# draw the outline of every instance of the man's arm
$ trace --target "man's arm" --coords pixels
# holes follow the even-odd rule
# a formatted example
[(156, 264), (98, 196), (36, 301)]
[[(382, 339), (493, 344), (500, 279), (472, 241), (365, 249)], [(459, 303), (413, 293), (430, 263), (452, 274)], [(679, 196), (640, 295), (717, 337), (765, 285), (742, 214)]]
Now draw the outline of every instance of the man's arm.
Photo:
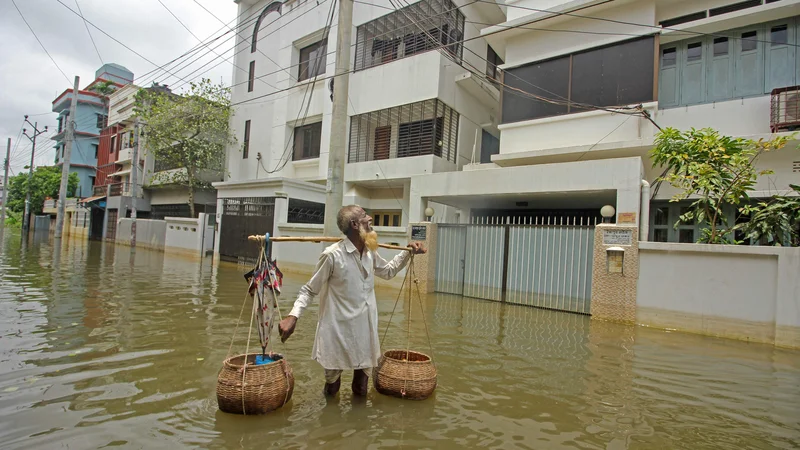
[(320, 257), (319, 261), (311, 278), (300, 290), (298, 296), (290, 313), (279, 324), (279, 331), (282, 341), (285, 341), (294, 331), (297, 320), (311, 303), (328, 281), (333, 269), (332, 255), (324, 252)]

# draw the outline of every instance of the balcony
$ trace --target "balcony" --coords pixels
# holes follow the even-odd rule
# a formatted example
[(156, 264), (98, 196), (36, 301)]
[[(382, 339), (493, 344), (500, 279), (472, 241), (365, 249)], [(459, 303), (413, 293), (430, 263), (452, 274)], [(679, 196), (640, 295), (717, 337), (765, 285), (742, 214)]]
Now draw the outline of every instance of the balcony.
[[(351, 118), (350, 142), (345, 178), (349, 181), (374, 181), (377, 173), (381, 179), (404, 178), (421, 174), (455, 170), (457, 151), (457, 136), (459, 116), (454, 110), (438, 99), (428, 100), (358, 115)], [(391, 163), (379, 163), (391, 159)]]
[(119, 150), (117, 159), (115, 163), (122, 164), (130, 164), (133, 156), (133, 148), (124, 148)]

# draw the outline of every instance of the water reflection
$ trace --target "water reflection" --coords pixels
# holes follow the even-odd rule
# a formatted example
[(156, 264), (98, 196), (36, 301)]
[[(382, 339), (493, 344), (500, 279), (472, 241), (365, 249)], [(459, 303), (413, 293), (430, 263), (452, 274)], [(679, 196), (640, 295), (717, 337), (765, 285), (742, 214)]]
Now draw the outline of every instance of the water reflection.
[[(48, 240), (6, 232), (0, 236), (0, 440), (2, 448), (99, 447), (120, 445), (129, 447), (248, 448), (275, 446), (290, 448), (466, 447), (573, 448), (795, 448), (800, 447), (800, 359), (796, 353), (759, 345), (601, 323), (583, 316), (444, 295), (429, 295), (421, 304), (401, 298), (383, 348), (406, 346), (404, 319), (412, 317), (410, 347), (430, 353), (422, 317), (430, 330), (435, 361), (441, 375), (435, 396), (423, 402), (408, 402), (371, 393), (364, 402), (354, 402), (346, 387), (336, 399), (328, 401), (321, 395), (322, 375), (319, 366), (309, 358), (316, 317), (316, 305), (303, 317), (292, 340), (275, 348), (286, 354), (296, 374), (296, 389), (291, 403), (266, 417), (239, 417), (218, 412), (214, 395), (217, 371), (228, 352), (244, 298), (243, 268), (115, 245), (63, 239), (55, 249)], [(396, 290), (378, 290), (381, 327), (386, 325), (397, 297)], [(306, 278), (289, 274), (282, 297), (284, 312)], [(232, 351), (243, 351), (246, 337), (240, 331)], [(352, 375), (344, 374), (347, 388)]]

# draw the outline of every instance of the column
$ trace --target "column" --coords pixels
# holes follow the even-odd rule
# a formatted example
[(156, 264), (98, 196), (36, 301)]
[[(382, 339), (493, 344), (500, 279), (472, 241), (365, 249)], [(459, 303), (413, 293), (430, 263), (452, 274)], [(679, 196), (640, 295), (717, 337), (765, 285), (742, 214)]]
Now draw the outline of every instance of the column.
[(592, 287), (590, 311), (593, 319), (600, 319), (633, 324), (636, 320), (636, 302), (639, 265), (638, 242), (638, 226), (620, 226), (613, 224), (600, 224), (595, 227), (594, 246)]

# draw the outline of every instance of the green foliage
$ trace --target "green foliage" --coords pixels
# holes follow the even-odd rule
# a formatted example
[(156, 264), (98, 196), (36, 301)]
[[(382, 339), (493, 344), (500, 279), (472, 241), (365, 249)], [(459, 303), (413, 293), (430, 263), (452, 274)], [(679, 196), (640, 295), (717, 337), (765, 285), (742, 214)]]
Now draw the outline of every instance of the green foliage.
[(22, 217), (22, 213), (18, 213), (7, 209), (6, 213), (5, 226), (11, 228), (20, 229), (23, 221)]
[(741, 213), (750, 215), (750, 221), (736, 226), (735, 229), (744, 231), (746, 238), (766, 242), (772, 245), (781, 245), (800, 246), (800, 190), (800, 186), (796, 185), (790, 185), (798, 197), (774, 196), (768, 201), (763, 201), (753, 205), (746, 205), (740, 209)]
[(156, 173), (154, 181), (185, 186), (189, 189), (189, 202), (192, 215), (194, 215), (194, 194), (196, 190), (210, 187), (201, 178), (204, 173), (220, 173), (224, 169), (225, 153), (227, 146), (237, 142), (229, 129), (231, 113), (228, 88), (213, 85), (210, 80), (204, 79), (198, 83), (191, 83), (189, 93), (181, 96), (157, 90), (141, 89), (137, 95), (135, 112), (141, 119), (145, 127), (144, 138), (140, 138), (140, 142), (145, 142), (142, 147), (152, 154), (156, 160), (171, 166), (180, 167), (186, 170)]
[(748, 192), (752, 190), (759, 175), (771, 174), (771, 171), (756, 171), (755, 162), (762, 153), (782, 148), (789, 141), (790, 137), (777, 137), (769, 141), (734, 138), (721, 135), (715, 130), (707, 128), (682, 132), (673, 128), (665, 128), (657, 136), (655, 140), (656, 147), (650, 152), (654, 165), (667, 167), (667, 174), (658, 180), (668, 182), (680, 191), (670, 201), (679, 201), (691, 198), (695, 199), (687, 213), (681, 216), (676, 228), (680, 223), (708, 223), (697, 242), (717, 244), (732, 243), (733, 228), (728, 226), (727, 220), (722, 210), (724, 205), (737, 205), (748, 200)]
[[(41, 166), (34, 169), (31, 181), (31, 214), (42, 214), (45, 198), (58, 198), (61, 179), (61, 166)], [(28, 173), (21, 173), (13, 177), (9, 178), (8, 209), (17, 213), (24, 213), (25, 203), (28, 187)], [(79, 181), (78, 174), (74, 172), (69, 174), (67, 196), (74, 197)]]

